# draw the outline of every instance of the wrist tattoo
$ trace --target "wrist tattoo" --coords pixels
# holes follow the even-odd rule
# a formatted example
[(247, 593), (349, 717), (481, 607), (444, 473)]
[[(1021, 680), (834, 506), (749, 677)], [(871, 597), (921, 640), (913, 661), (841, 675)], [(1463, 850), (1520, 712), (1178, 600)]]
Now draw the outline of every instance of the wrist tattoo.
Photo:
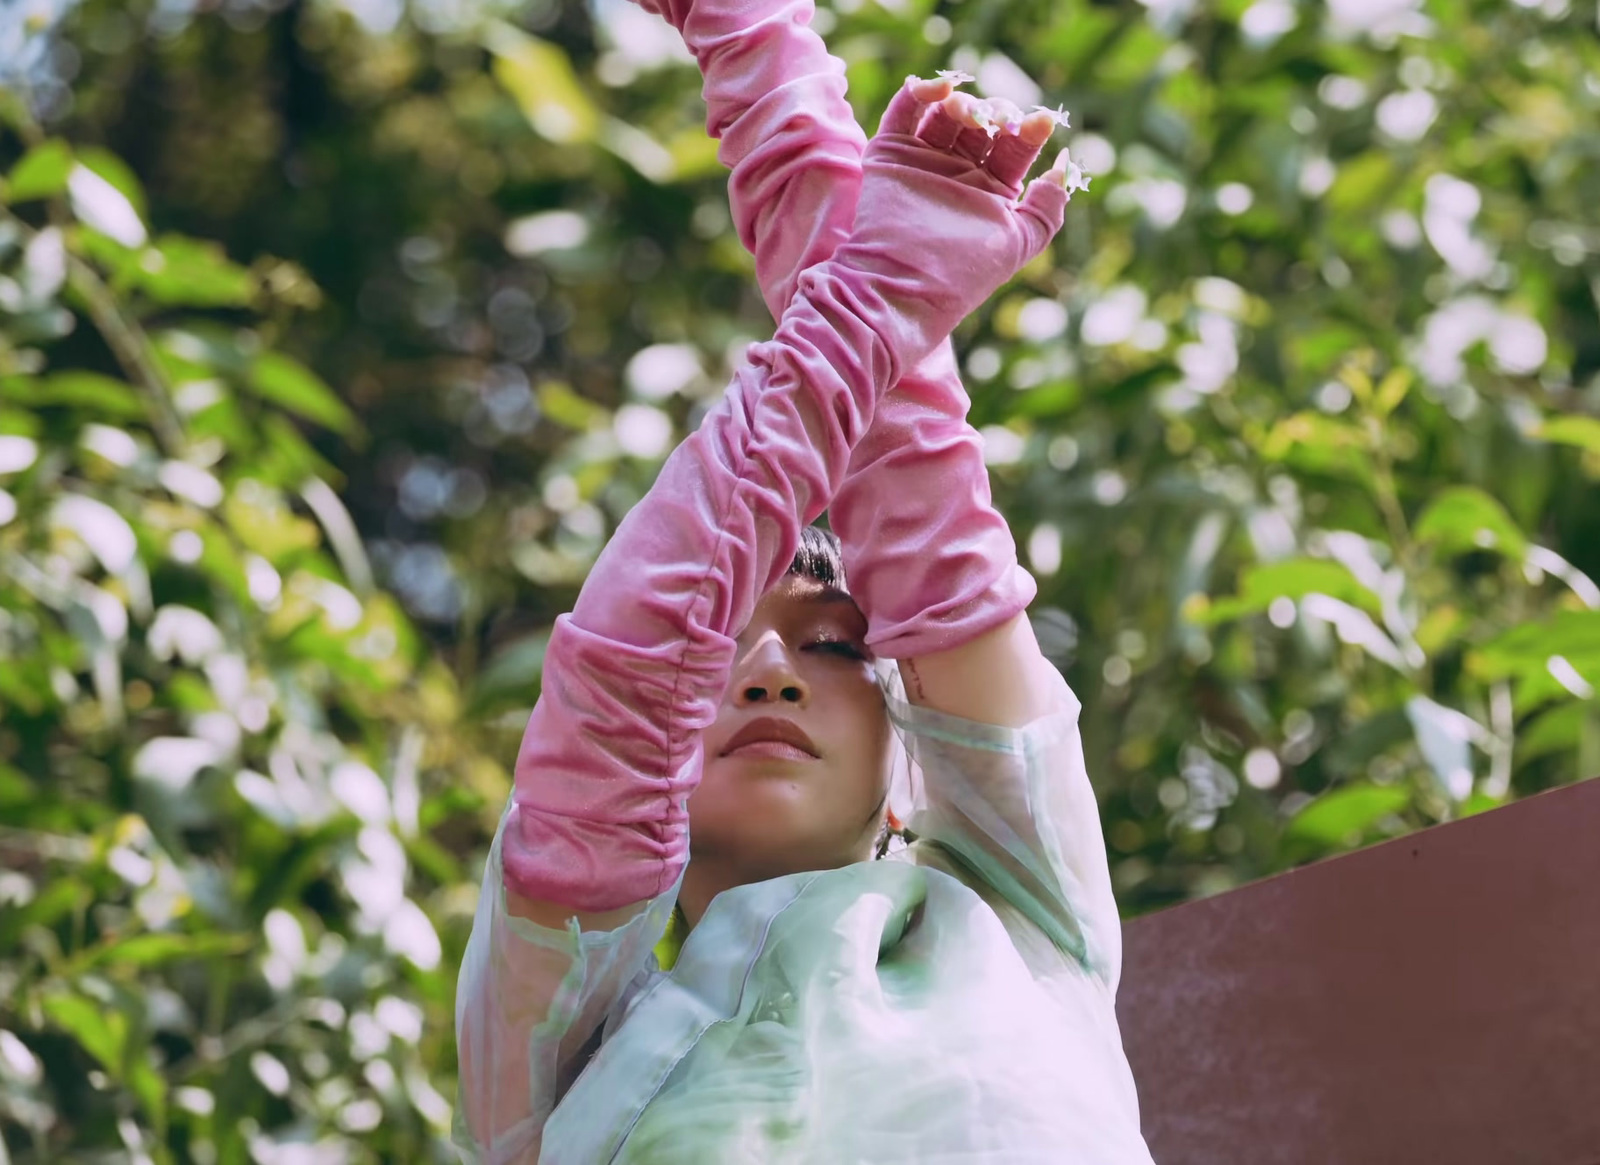
[(920, 675), (917, 670), (914, 659), (908, 658), (902, 662), (913, 693), (918, 700), (925, 700), (925, 690)]

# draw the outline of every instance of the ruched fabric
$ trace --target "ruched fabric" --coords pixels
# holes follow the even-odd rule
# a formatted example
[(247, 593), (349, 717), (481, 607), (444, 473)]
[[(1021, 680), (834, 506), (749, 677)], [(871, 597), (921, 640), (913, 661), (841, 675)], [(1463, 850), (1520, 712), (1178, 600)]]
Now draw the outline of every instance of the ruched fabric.
[(474, 1038), (462, 1044), (462, 1109), (495, 1110), (487, 1139), (459, 1130), (465, 1160), (501, 1163), (672, 1165), (839, 1165), (845, 1163), (1148, 1165), (1133, 1086), (1113, 1010), (1121, 959), (1120, 932), (1093, 793), (1084, 770), (1075, 696), (1058, 680), (1051, 714), (1020, 730), (981, 725), (906, 703), (893, 672), (885, 670), (886, 696), (904, 753), (900, 789), (918, 841), (890, 858), (739, 887), (718, 895), (686, 941), (671, 972), (661, 972), (651, 951), (670, 914), (675, 886), (619, 931), (594, 933), (545, 929), (505, 917), (495, 847), (462, 978), (457, 1008)]

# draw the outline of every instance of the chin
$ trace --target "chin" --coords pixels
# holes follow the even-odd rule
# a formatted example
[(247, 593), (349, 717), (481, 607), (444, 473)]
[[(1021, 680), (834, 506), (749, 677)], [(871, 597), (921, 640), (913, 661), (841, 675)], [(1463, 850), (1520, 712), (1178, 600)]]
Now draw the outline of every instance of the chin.
[(741, 789), (736, 799), (713, 798), (709, 801), (690, 800), (690, 861), (697, 853), (715, 857), (718, 862), (733, 865), (745, 872), (744, 882), (756, 882), (793, 873), (835, 868), (860, 860), (871, 839), (845, 836), (852, 830), (847, 822), (823, 820), (814, 803), (815, 790), (806, 789), (801, 781), (766, 778)]

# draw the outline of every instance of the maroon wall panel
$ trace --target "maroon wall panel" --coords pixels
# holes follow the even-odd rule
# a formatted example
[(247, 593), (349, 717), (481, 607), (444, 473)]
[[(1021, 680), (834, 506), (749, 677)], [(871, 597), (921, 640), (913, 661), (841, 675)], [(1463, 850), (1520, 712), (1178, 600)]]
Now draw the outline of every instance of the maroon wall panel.
[(1139, 1087), (1144, 1127), (1157, 1165), (1600, 1165), (1600, 781), (1591, 781), (1130, 922), (1125, 929), (1125, 972), (1118, 1002), (1124, 1040)]

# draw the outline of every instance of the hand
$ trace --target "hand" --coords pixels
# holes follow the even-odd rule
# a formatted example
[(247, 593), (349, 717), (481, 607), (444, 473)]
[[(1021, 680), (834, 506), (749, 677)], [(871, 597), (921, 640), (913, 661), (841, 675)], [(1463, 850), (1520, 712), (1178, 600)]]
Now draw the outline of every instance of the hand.
[[(867, 275), (866, 288), (881, 298), (894, 318), (894, 334), (886, 337), (900, 359), (909, 363), (926, 354), (1024, 265), (1042, 252), (1061, 225), (1068, 195), (1065, 153), (1055, 169), (1028, 185), (1018, 200), (1018, 188), (1048, 137), (1053, 118), (1048, 114), (994, 118), (995, 105), (953, 93), (949, 80), (921, 81), (912, 77), (893, 99), (863, 159), (864, 184), (852, 233), (833, 258), (842, 275)], [(802, 276), (802, 284), (821, 273), (821, 266)]]

